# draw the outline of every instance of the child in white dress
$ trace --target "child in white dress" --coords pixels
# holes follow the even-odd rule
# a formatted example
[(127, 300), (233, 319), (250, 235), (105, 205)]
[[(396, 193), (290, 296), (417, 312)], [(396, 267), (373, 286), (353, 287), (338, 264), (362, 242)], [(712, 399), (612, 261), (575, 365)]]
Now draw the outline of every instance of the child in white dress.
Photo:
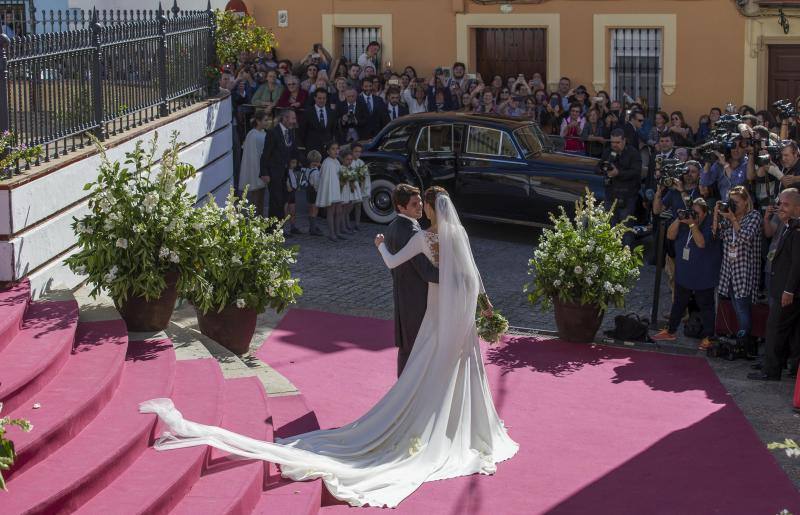
[[(368, 172), (364, 180), (360, 185), (361, 189), (361, 199), (355, 204), (354, 208), (355, 212), (354, 216), (355, 222), (354, 230), (360, 230), (360, 226), (363, 202), (368, 202), (371, 195), (371, 179)], [(353, 143), (351, 147), (353, 155), (353, 166), (357, 168), (364, 165), (364, 161), (360, 158), (363, 151), (363, 146), (359, 143)]]
[(326, 208), (326, 217), (329, 230), (328, 238), (332, 241), (337, 241), (340, 239), (347, 239), (337, 232), (342, 212), (341, 205), (341, 191), (339, 175), (341, 165), (337, 158), (339, 151), (339, 147), (338, 143), (333, 142), (327, 146), (327, 157), (322, 163), (320, 171), (320, 179), (316, 202), (317, 207)]
[[(354, 231), (350, 223), (350, 215), (353, 209), (354, 204), (361, 201), (361, 196), (360, 185), (356, 182), (348, 182), (341, 186), (341, 194), (343, 214), (340, 227), (345, 234), (353, 234)], [(353, 170), (353, 153), (349, 150), (341, 151), (339, 156), (343, 169)]]
[(308, 167), (302, 168), (302, 175), (300, 183), (301, 189), (306, 189), (306, 198), (308, 206), (309, 226), (309, 235), (319, 236), (324, 234), (316, 224), (319, 209), (316, 204), (317, 200), (317, 194), (320, 183), (320, 165), (322, 158), (320, 152), (313, 150), (307, 154)]

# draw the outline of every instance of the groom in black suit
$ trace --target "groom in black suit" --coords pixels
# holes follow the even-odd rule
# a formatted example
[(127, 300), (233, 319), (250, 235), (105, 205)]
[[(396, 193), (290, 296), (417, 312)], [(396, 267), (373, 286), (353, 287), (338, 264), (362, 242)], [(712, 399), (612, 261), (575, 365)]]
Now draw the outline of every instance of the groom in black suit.
[[(428, 283), (439, 283), (439, 271), (424, 254), (420, 254), (392, 270), (395, 326), (395, 344), (398, 348), (397, 375), (400, 376), (410, 355), (427, 308)], [(398, 214), (397, 218), (389, 225), (385, 233), (385, 245), (393, 255), (402, 249), (420, 228), (418, 221), (422, 216), (423, 208), (419, 189), (407, 184), (399, 184), (393, 194), (393, 202)]]
[(792, 340), (800, 323), (800, 192), (794, 188), (790, 188), (780, 193), (779, 218), (786, 221), (785, 226), (772, 237), (780, 238), (774, 251), (769, 254), (769, 293), (770, 309), (767, 323), (765, 355), (761, 372), (750, 373), (747, 378), (758, 380), (780, 380), (784, 360), (790, 349), (794, 361), (800, 358), (799, 353), (798, 342)]

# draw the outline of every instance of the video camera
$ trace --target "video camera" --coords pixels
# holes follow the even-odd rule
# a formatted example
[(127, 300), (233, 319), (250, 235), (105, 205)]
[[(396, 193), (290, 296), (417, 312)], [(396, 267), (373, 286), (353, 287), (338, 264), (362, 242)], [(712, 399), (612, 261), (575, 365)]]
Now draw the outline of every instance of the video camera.
[(782, 99), (784, 100), (779, 100), (773, 103), (773, 106), (781, 119), (794, 119), (797, 115), (797, 111), (795, 103), (790, 100)]
[(679, 209), (677, 212), (677, 216), (679, 220), (694, 220), (698, 218), (698, 214), (692, 209)]
[(658, 180), (658, 184), (663, 187), (668, 188), (672, 187), (681, 181), (683, 176), (687, 173), (687, 168), (686, 164), (675, 158), (669, 158), (661, 160), (660, 170), (661, 174)]
[(607, 160), (602, 160), (598, 165), (598, 174), (603, 175), (604, 177), (604, 185), (609, 186), (611, 182), (611, 178), (608, 177), (608, 174), (612, 169), (618, 158), (617, 152), (612, 150), (609, 155)]

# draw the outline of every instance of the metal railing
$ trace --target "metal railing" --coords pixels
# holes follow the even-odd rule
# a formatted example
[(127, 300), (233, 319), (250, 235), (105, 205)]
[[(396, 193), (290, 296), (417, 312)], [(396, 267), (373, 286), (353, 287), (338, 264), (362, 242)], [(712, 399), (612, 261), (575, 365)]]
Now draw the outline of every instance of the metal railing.
[[(68, 11), (54, 15), (28, 18), (30, 31), (12, 38), (0, 34), (0, 132), (10, 130), (17, 135), (18, 143), (43, 146), (42, 161), (46, 162), (90, 143), (89, 133), (101, 140), (139, 126), (206, 98), (213, 87), (207, 77), (207, 68), (215, 63), (215, 17), (209, 6), (205, 11), (181, 11), (175, 3), (170, 11), (165, 11), (160, 5), (156, 11)], [(57, 28), (55, 32), (34, 33), (35, 28), (45, 26)]]

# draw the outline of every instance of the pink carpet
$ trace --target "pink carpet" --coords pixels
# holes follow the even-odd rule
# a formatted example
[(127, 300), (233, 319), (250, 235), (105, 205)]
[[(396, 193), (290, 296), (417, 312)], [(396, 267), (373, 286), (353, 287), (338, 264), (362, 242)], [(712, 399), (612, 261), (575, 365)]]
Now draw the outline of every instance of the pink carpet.
[[(672, 514), (774, 514), (785, 508), (797, 512), (800, 507), (800, 496), (703, 359), (528, 338), (507, 338), (500, 345), (484, 349), (484, 357), (496, 405), (513, 438), (522, 446), (516, 457), (499, 465), (495, 476), (473, 476), (425, 484), (392, 512), (404, 514), (489, 514), (493, 515), (545, 513)], [(342, 316), (307, 310), (291, 310), (259, 351), (257, 355), (286, 376), (303, 392), (323, 428), (340, 426), (360, 416), (388, 390), (395, 380), (395, 352), (392, 321)], [(332, 514), (352, 510), (344, 505), (325, 506), (321, 513)]]

